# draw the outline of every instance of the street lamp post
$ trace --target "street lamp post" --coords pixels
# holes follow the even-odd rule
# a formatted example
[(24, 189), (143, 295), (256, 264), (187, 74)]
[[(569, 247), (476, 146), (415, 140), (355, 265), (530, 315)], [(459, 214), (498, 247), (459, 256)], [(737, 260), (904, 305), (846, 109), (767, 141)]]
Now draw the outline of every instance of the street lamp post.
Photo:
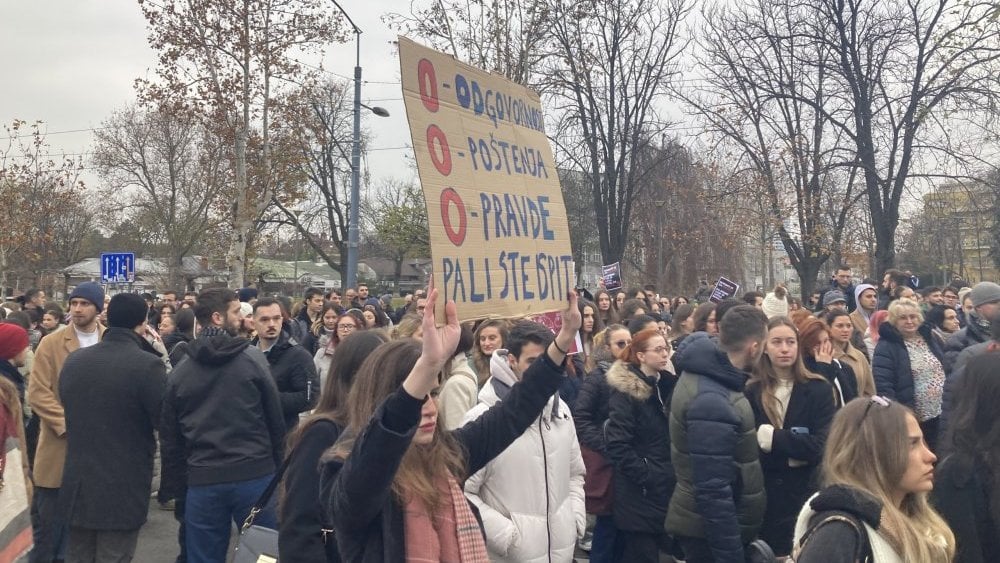
[(330, 0), (347, 20), (351, 26), (356, 38), (356, 64), (354, 70), (354, 97), (352, 151), (351, 166), (352, 170), (349, 215), (348, 221), (347, 268), (347, 288), (356, 287), (358, 264), (359, 236), (360, 165), (360, 155), (361, 133), (360, 128), (361, 108), (365, 107), (380, 117), (385, 117), (389, 115), (388, 111), (380, 107), (370, 107), (361, 103), (361, 87), (362, 69), (360, 65), (360, 37), (362, 32), (343, 8), (336, 0)]

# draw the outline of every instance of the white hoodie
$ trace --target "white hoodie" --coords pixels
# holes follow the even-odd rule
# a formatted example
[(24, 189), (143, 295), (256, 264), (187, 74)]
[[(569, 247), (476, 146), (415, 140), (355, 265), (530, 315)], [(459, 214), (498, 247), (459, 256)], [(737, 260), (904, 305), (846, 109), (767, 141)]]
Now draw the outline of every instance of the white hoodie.
[[(539, 418), (503, 452), (466, 481), (465, 488), (468, 497), (480, 510), (487, 538), (487, 547), (491, 561), (540, 562), (557, 561), (572, 562), (577, 540), (582, 537), (587, 523), (583, 488), (585, 471), (574, 424), (569, 408), (556, 394), (552, 397)], [(501, 400), (498, 388), (503, 392), (519, 381), (509, 364), (506, 350), (496, 350), (491, 357), (491, 377), (479, 393), (479, 403), (465, 415), (465, 423), (476, 419)]]

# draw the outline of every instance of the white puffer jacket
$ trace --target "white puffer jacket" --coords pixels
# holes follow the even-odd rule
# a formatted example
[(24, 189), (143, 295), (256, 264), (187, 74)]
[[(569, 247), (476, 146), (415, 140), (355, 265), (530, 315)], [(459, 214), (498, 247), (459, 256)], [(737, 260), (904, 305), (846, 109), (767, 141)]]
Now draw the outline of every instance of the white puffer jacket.
[[(468, 497), (480, 510), (486, 534), (487, 546), (491, 561), (529, 562), (572, 562), (577, 539), (582, 538), (586, 525), (584, 490), (585, 467), (581, 456), (574, 423), (568, 407), (556, 394), (550, 400), (540, 417), (506, 450), (466, 481), (465, 488)], [(464, 416), (466, 423), (479, 417), (500, 400), (493, 379), (511, 387), (517, 380), (507, 363), (507, 350), (496, 350), (491, 359), (491, 378), (479, 392), (479, 403)]]

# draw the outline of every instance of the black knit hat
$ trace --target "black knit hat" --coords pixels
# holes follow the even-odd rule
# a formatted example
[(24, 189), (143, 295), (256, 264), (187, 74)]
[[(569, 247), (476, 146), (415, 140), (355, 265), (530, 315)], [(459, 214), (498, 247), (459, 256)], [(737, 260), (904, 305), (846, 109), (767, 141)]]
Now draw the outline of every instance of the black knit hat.
[(107, 318), (109, 327), (133, 329), (146, 321), (148, 308), (145, 301), (140, 295), (127, 293), (121, 293), (112, 297), (108, 306)]

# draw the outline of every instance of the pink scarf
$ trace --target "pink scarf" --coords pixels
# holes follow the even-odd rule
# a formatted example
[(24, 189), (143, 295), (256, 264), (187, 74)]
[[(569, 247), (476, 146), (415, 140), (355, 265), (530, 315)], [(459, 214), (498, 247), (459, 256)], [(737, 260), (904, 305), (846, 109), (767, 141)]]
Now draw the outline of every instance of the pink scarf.
[(462, 491), (454, 477), (450, 475), (439, 480), (439, 487), (447, 502), (443, 503), (437, 513), (430, 515), (423, 502), (415, 497), (409, 499), (404, 509), (404, 528), (406, 559), (407, 563), (488, 563), (489, 559), (480, 527)]

